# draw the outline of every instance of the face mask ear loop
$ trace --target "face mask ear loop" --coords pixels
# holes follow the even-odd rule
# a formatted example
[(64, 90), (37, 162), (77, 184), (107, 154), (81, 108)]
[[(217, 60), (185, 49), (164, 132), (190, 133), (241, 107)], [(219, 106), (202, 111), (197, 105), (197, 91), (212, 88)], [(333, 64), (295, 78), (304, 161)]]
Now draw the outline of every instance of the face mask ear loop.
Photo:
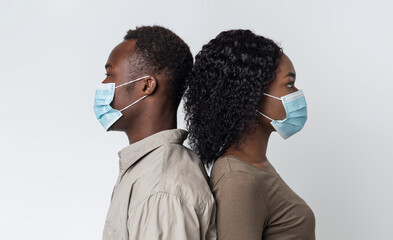
[(260, 112), (261, 111), (256, 110), (257, 112), (266, 118), (272, 121), (274, 121), (274, 120)]
[(278, 100), (280, 100), (282, 99), (277, 97), (264, 93), (263, 92), (264, 95), (274, 98)]
[(146, 78), (150, 77), (150, 75), (146, 75), (146, 76), (141, 77), (137, 79), (124, 83), (115, 87), (116, 88), (129, 84), (130, 84), (134, 82), (139, 81)]
[(144, 96), (137, 100), (133, 103), (123, 108), (124, 109), (118, 110), (121, 112), (126, 109), (137, 103), (148, 96), (149, 95), (144, 95)]

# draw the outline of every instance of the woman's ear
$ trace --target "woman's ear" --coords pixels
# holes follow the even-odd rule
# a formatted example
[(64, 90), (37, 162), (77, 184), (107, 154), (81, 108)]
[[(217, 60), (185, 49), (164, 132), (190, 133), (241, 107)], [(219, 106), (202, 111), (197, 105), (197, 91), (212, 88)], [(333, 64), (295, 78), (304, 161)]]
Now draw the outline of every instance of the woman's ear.
[(156, 79), (152, 76), (149, 77), (143, 80), (145, 84), (143, 88), (143, 91), (144, 95), (149, 95), (153, 93), (157, 85), (157, 83)]

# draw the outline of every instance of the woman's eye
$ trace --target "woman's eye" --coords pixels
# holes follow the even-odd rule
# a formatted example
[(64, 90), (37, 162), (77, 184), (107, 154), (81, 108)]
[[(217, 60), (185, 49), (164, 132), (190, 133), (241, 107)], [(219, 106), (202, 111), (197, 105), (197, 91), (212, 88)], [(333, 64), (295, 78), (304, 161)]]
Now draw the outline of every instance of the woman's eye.
[(294, 84), (293, 82), (289, 83), (285, 86), (288, 86), (289, 88), (293, 88)]

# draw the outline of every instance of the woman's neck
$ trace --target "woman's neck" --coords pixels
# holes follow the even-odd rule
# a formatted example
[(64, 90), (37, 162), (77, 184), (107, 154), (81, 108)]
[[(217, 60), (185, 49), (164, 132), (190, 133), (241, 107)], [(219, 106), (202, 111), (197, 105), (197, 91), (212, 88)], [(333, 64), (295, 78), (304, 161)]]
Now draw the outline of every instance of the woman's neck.
[(250, 134), (246, 137), (245, 141), (241, 143), (238, 147), (231, 145), (223, 155), (232, 155), (237, 157), (258, 167), (274, 172), (276, 172), (274, 168), (270, 163), (267, 158), (266, 154), (267, 150), (268, 142), (272, 130), (265, 128), (258, 127), (254, 133)]

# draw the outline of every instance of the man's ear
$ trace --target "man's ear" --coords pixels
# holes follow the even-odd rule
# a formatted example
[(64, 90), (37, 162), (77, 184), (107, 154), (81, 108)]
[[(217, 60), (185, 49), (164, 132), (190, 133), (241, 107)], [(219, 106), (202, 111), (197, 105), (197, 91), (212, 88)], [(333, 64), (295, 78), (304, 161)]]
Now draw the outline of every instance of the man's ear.
[(155, 90), (157, 85), (157, 81), (156, 80), (153, 76), (149, 76), (149, 77), (143, 80), (143, 81), (145, 84), (143, 88), (143, 91), (144, 95), (151, 95)]

